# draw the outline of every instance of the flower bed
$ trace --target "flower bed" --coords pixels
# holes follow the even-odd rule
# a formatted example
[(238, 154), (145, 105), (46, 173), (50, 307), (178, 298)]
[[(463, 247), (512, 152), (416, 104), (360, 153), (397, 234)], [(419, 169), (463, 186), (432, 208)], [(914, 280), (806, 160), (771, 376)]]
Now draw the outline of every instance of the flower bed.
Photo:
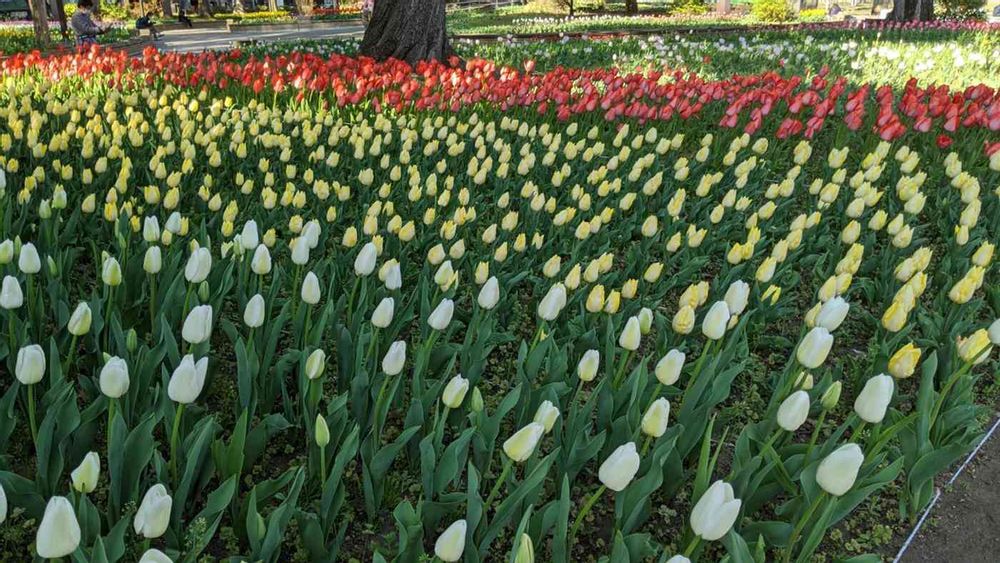
[(856, 84), (824, 71), (808, 77), (767, 72), (717, 80), (663, 72), (635, 74), (612, 68), (522, 72), (474, 59), (463, 69), (297, 53), (265, 58), (244, 53), (162, 54), (149, 50), (139, 59), (96, 49), (77, 56), (20, 55), (4, 60), (0, 265), (3, 275), (0, 356), (13, 382), (0, 398), (0, 473), (6, 554), (134, 561), (195, 560), (205, 557), (255, 560), (419, 559), (548, 561), (623, 560), (802, 560), (858, 556), (858, 542), (824, 541), (829, 529), (839, 539), (866, 511), (912, 519), (932, 496), (934, 478), (967, 450), (981, 432), (979, 395), (996, 369), (1000, 306), (993, 249), (1000, 236), (1000, 95), (989, 87)]

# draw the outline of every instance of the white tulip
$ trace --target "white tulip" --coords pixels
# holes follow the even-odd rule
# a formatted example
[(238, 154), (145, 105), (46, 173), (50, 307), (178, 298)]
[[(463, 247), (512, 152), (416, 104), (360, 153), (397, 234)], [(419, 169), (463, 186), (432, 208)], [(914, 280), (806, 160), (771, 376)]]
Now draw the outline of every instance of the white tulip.
[(188, 343), (194, 345), (200, 344), (207, 341), (210, 337), (212, 332), (213, 318), (213, 309), (211, 305), (201, 305), (193, 308), (189, 313), (182, 327), (182, 338)]
[(314, 219), (306, 223), (301, 232), (301, 237), (308, 244), (310, 249), (315, 249), (319, 243), (319, 237), (321, 233), (321, 228), (317, 220)]
[(159, 242), (161, 235), (161, 231), (157, 216), (149, 216), (144, 218), (142, 235), (143, 233), (143, 239), (148, 243)]
[(143, 268), (146, 273), (152, 275), (158, 274), (162, 268), (162, 260), (161, 249), (157, 246), (150, 246), (147, 250), (144, 256), (143, 264)]
[(291, 258), (294, 264), (300, 266), (304, 266), (309, 262), (310, 254), (310, 248), (307, 242), (299, 238), (291, 240), (290, 244), (291, 252)]
[(727, 304), (730, 315), (734, 316), (742, 314), (748, 303), (750, 290), (750, 286), (745, 282), (741, 280), (737, 280), (730, 285), (723, 299)]
[(189, 354), (184, 356), (170, 378), (168, 386), (168, 395), (171, 400), (181, 404), (189, 404), (194, 402), (200, 394), (203, 388), (208, 366), (208, 357), (195, 362), (193, 355)]
[(8, 503), (6, 493), (2, 483), (0, 483), (0, 525), (4, 522), (7, 516), (8, 508)]
[(703, 320), (702, 329), (703, 334), (708, 338), (712, 340), (719, 340), (724, 336), (731, 316), (728, 305), (725, 301), (718, 301), (712, 305), (708, 312)]
[(321, 349), (316, 349), (308, 356), (305, 367), (305, 373), (308, 380), (315, 380), (322, 376), (325, 370), (327, 358), (325, 352)]
[(207, 279), (212, 267), (212, 257), (208, 248), (204, 247), (199, 247), (193, 251), (187, 262), (185, 269), (185, 277), (188, 282), (192, 284), (199, 284)]
[(44, 376), (46, 365), (46, 359), (43, 349), (37, 344), (24, 346), (18, 351), (15, 366), (15, 375), (19, 382), (25, 385), (31, 385), (40, 382)]
[(561, 282), (553, 285), (539, 303), (537, 310), (538, 316), (544, 320), (549, 321), (555, 320), (565, 305), (567, 300), (567, 294), (565, 286)]
[(834, 342), (834, 338), (826, 328), (818, 326), (810, 330), (800, 343), (796, 350), (796, 357), (800, 364), (809, 369), (813, 369), (817, 368), (824, 363)]
[(620, 492), (627, 487), (634, 478), (639, 468), (640, 459), (634, 442), (628, 442), (615, 450), (602, 464), (599, 469), (599, 480), (608, 488), (616, 492)]
[(266, 309), (266, 305), (264, 299), (260, 294), (255, 294), (248, 302), (245, 308), (243, 318), (246, 325), (250, 328), (258, 328), (263, 325)]
[(401, 270), (400, 264), (394, 260), (387, 264), (382, 281), (383, 281), (386, 288), (391, 291), (399, 289), (402, 283)]
[(105, 396), (115, 399), (119, 398), (126, 394), (129, 388), (130, 382), (128, 367), (125, 361), (119, 357), (111, 357), (102, 368), (99, 377), (99, 384), (101, 391)]
[(455, 562), (461, 560), (466, 542), (467, 526), (466, 520), (462, 519), (454, 522), (436, 539), (434, 550), (436, 556), (445, 562)]
[(464, 378), (459, 374), (452, 378), (448, 383), (442, 393), (442, 401), (448, 408), (455, 409), (459, 408), (463, 402), (470, 385), (468, 380)]
[(695, 504), (690, 517), (690, 524), (695, 534), (707, 541), (715, 541), (725, 536), (735, 522), (741, 506), (741, 499), (735, 499), (732, 485), (719, 480), (714, 482)]
[(532, 421), (543, 425), (546, 433), (551, 431), (560, 414), (559, 408), (554, 405), (550, 400), (546, 400), (539, 405)]
[(23, 244), (18, 257), (18, 266), (21, 272), (30, 275), (39, 273), (41, 269), (41, 261), (36, 248), (31, 242)]
[(71, 335), (76, 336), (82, 336), (87, 334), (91, 328), (92, 318), (92, 312), (89, 306), (86, 302), (80, 302), (70, 317), (67, 328)]
[(670, 405), (666, 398), (661, 397), (654, 401), (645, 412), (641, 421), (641, 429), (645, 434), (654, 438), (659, 438), (664, 434), (668, 426), (669, 419)]
[(869, 379), (855, 401), (854, 410), (862, 420), (874, 424), (881, 422), (885, 416), (888, 406), (891, 401), (894, 389), (894, 381), (892, 377), (884, 374), (880, 374)]
[(9, 264), (13, 260), (14, 252), (14, 244), (10, 239), (6, 239), (0, 243), (0, 265), (4, 265)]
[(850, 443), (842, 446), (830, 454), (820, 463), (815, 476), (817, 484), (826, 492), (834, 496), (841, 496), (850, 490), (856, 481), (859, 470), (864, 461), (864, 455), (862, 449), (856, 444)]
[(427, 322), (429, 326), (435, 330), (442, 331), (446, 329), (450, 323), (454, 312), (454, 302), (450, 299), (443, 299), (430, 315)]
[(174, 235), (179, 235), (181, 230), (181, 224), (182, 218), (179, 212), (175, 211), (168, 218), (165, 224), (165, 229), (170, 232)]
[(314, 273), (310, 271), (306, 275), (303, 281), (300, 295), (303, 302), (309, 305), (314, 305), (318, 303), (321, 297), (321, 290), (318, 278)]
[(522, 462), (528, 459), (534, 451), (538, 443), (546, 431), (543, 425), (533, 421), (514, 434), (505, 441), (502, 446), (505, 454), (514, 462)]
[(672, 349), (657, 362), (654, 371), (655, 375), (659, 382), (664, 385), (672, 385), (678, 381), (685, 363), (686, 358), (686, 354), (676, 349)]
[(595, 378), (600, 366), (600, 355), (598, 350), (592, 349), (585, 352), (578, 363), (577, 370), (577, 374), (581, 381), (590, 382)]
[(240, 242), (244, 249), (248, 251), (257, 247), (260, 243), (258, 226), (254, 220), (248, 220), (244, 225), (240, 235)]
[(56, 496), (49, 499), (45, 509), (43, 517), (36, 533), (35, 545), (38, 556), (44, 559), (55, 559), (67, 556), (75, 552), (80, 544), (81, 536), (81, 530), (72, 505), (66, 497)]
[(623, 348), (630, 351), (636, 351), (639, 347), (641, 343), (641, 329), (638, 317), (632, 315), (628, 320), (619, 337), (618, 344)]
[(394, 298), (390, 297), (385, 297), (379, 304), (373, 312), (371, 318), (372, 325), (378, 328), (384, 329), (390, 325), (394, 316)]
[(652, 310), (644, 306), (639, 312), (637, 316), (639, 320), (640, 329), (642, 335), (647, 335), (651, 331), (653, 319), (653, 314)]
[(810, 408), (810, 399), (808, 393), (803, 390), (799, 390), (788, 396), (781, 404), (777, 413), (777, 422), (780, 427), (789, 432), (794, 432), (804, 423), (808, 416)]
[(354, 264), (354, 270), (356, 275), (360, 277), (368, 276), (375, 270), (377, 258), (377, 250), (373, 242), (367, 242), (362, 248), (356, 258)]
[(991, 343), (995, 345), (1000, 346), (1000, 317), (991, 324), (988, 330), (988, 336)]
[(251, 269), (255, 275), (266, 275), (270, 273), (272, 268), (272, 261), (269, 249), (265, 244), (258, 244), (251, 259)]
[(9, 275), (4, 277), (0, 291), (0, 308), (7, 310), (12, 310), (20, 308), (23, 304), (24, 298), (20, 285), (17, 279)]
[(382, 361), (382, 369), (385, 374), (389, 376), (393, 376), (399, 374), (403, 369), (406, 358), (406, 341), (395, 341), (390, 346)]
[(154, 548), (152, 548), (143, 553), (138, 563), (174, 563), (166, 554), (159, 550)]
[(135, 533), (141, 535), (147, 539), (153, 539), (161, 537), (166, 531), (169, 524), (172, 505), (172, 499), (162, 484), (156, 484), (147, 491), (134, 517), (133, 526)]
[(88, 452), (78, 467), (71, 472), (71, 478), (74, 490), (81, 493), (88, 494), (93, 492), (96, 488), (100, 475), (100, 460), (99, 456), (95, 451)]
[(480, 307), (486, 310), (492, 310), (498, 303), (500, 296), (499, 286), (497, 278), (494, 276), (488, 279), (481, 289), (478, 295), (477, 301)]
[(840, 296), (836, 296), (825, 302), (818, 313), (815, 320), (815, 325), (826, 329), (831, 332), (835, 331), (847, 317), (850, 307), (849, 303)]

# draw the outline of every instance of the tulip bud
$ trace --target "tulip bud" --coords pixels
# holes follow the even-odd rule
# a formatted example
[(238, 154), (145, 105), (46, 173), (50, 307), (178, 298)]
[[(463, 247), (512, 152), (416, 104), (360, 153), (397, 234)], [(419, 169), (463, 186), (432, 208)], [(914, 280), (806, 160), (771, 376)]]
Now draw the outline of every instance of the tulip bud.
[(143, 224), (143, 239), (148, 243), (153, 243), (159, 241), (161, 236), (161, 231), (157, 216), (150, 216), (145, 218)]
[(537, 307), (537, 313), (540, 318), (547, 321), (552, 321), (556, 319), (567, 301), (567, 295), (565, 286), (561, 283), (557, 283), (550, 287), (550, 288)]
[(161, 251), (158, 246), (150, 246), (147, 250), (144, 256), (143, 264), (143, 268), (146, 273), (152, 275), (158, 274), (162, 268), (162, 260)]
[(159, 550), (154, 548), (151, 548), (142, 555), (138, 563), (174, 563), (166, 554)]
[(783, 429), (789, 432), (795, 432), (805, 421), (808, 416), (810, 408), (810, 401), (808, 393), (802, 389), (791, 394), (783, 401), (778, 409), (777, 418), (778, 425)]
[(622, 491), (634, 478), (639, 468), (640, 458), (636, 450), (635, 442), (628, 442), (615, 450), (602, 464), (599, 469), (599, 480), (608, 488), (616, 492)]
[(830, 385), (821, 397), (821, 405), (824, 410), (830, 410), (834, 409), (839, 401), (842, 389), (842, 385), (841, 381), (836, 381)]
[(99, 456), (96, 452), (90, 451), (84, 458), (78, 467), (71, 472), (71, 477), (74, 490), (80, 493), (88, 494), (93, 492), (96, 488), (100, 473), (100, 460)]
[(894, 388), (894, 381), (889, 375), (881, 374), (869, 379), (854, 403), (854, 409), (861, 419), (869, 423), (876, 424), (882, 421), (892, 397)]
[(891, 375), (898, 379), (908, 378), (912, 376), (921, 357), (922, 353), (921, 349), (916, 347), (911, 341), (895, 352), (889, 360), (888, 366), (888, 370)]
[(580, 380), (586, 382), (592, 381), (595, 378), (600, 365), (600, 355), (597, 350), (591, 349), (584, 353), (577, 366), (577, 374)]
[(586, 300), (585, 306), (587, 311), (593, 313), (598, 313), (603, 310), (605, 302), (605, 289), (603, 285), (598, 284), (591, 289)]
[(514, 558), (513, 563), (534, 563), (535, 558), (532, 539), (528, 534), (522, 533), (520, 537), (519, 544)]
[(725, 536), (735, 522), (742, 504), (741, 499), (736, 499), (731, 485), (719, 480), (714, 482), (695, 504), (690, 517), (690, 525), (696, 535), (707, 541), (715, 541)]
[(745, 309), (748, 303), (750, 288), (748, 284), (741, 280), (737, 280), (730, 285), (725, 295), (724, 300), (728, 307), (730, 315), (740, 315)]
[(969, 362), (977, 365), (985, 362), (988, 358), (991, 342), (988, 331), (984, 329), (979, 329), (967, 338), (959, 338), (957, 344), (959, 356), (965, 362)]
[(505, 454), (514, 462), (522, 462), (528, 459), (532, 454), (541, 438), (545, 434), (545, 429), (543, 425), (535, 422), (531, 422), (506, 440), (502, 446)]
[(161, 537), (166, 531), (169, 524), (172, 505), (172, 499), (162, 484), (157, 484), (150, 488), (146, 493), (134, 517), (133, 526), (135, 533), (141, 535), (147, 539), (153, 539)]
[(245, 308), (243, 319), (245, 324), (250, 328), (258, 328), (263, 325), (265, 316), (266, 306), (264, 299), (260, 294), (255, 294), (248, 302)]
[(532, 422), (542, 424), (546, 433), (551, 431), (555, 422), (560, 415), (559, 409), (551, 401), (547, 400), (541, 403), (536, 411)]
[(111, 357), (105, 364), (100, 372), (99, 381), (101, 392), (106, 396), (110, 398), (115, 399), (122, 397), (128, 391), (130, 382), (127, 364), (124, 360), (118, 357)]
[(14, 245), (12, 241), (8, 239), (0, 242), (0, 265), (4, 265), (8, 264), (13, 260), (14, 252)]
[(398, 261), (392, 259), (383, 266), (384, 274), (380, 276), (385, 285), (386, 288), (392, 291), (400, 288), (402, 280), (401, 275), (401, 269)]
[(55, 559), (67, 556), (75, 552), (81, 541), (81, 530), (72, 505), (66, 497), (56, 496), (49, 499), (40, 524), (36, 533), (35, 545), (38, 556), (44, 559)]
[(681, 554), (677, 554), (668, 559), (665, 563), (691, 563), (690, 559)]
[(178, 403), (185, 404), (193, 403), (199, 396), (203, 388), (209, 362), (207, 357), (195, 362), (193, 355), (188, 354), (183, 357), (180, 363), (171, 376), (168, 386), (168, 395), (170, 399)]
[(37, 274), (41, 269), (41, 261), (38, 253), (33, 243), (28, 242), (21, 247), (18, 259), (18, 267), (22, 273), (30, 275)]
[(321, 297), (321, 292), (318, 277), (311, 271), (306, 274), (301, 287), (300, 296), (303, 302), (309, 305), (314, 305), (318, 303)]
[(670, 405), (666, 398), (661, 397), (654, 401), (645, 412), (641, 421), (641, 426), (643, 433), (654, 438), (659, 438), (664, 434), (667, 428), (670, 409)]
[(389, 349), (383, 359), (382, 364), (382, 369), (385, 374), (389, 376), (393, 376), (399, 374), (402, 370), (404, 366), (406, 358), (406, 341), (396, 341), (391, 344)]
[(988, 330), (988, 337), (991, 343), (995, 345), (1000, 346), (1000, 317), (991, 324)]
[(371, 322), (374, 327), (384, 329), (390, 325), (393, 319), (394, 313), (394, 299), (391, 297), (386, 297), (381, 301), (372, 314)]
[(796, 357), (800, 364), (809, 369), (814, 369), (823, 364), (827, 357), (833, 344), (833, 337), (826, 328), (817, 326), (809, 331), (800, 343), (796, 350)]
[(462, 519), (454, 522), (437, 538), (434, 549), (435, 555), (444, 562), (455, 562), (461, 560), (466, 541), (467, 527), (466, 520)]
[(640, 328), (642, 335), (647, 335), (651, 331), (653, 319), (653, 313), (651, 309), (644, 307), (640, 310), (638, 315), (640, 326)]
[(248, 251), (255, 248), (260, 244), (259, 231), (256, 222), (253, 220), (248, 220), (244, 225), (240, 235), (240, 242), (243, 248)]
[(373, 242), (367, 242), (362, 248), (355, 260), (354, 267), (355, 274), (360, 277), (368, 276), (373, 272), (376, 266), (377, 254), (377, 250)]
[(309, 261), (310, 249), (308, 243), (300, 238), (290, 240), (291, 258), (295, 265), (302, 266), (306, 265)]
[(483, 285), (479, 293), (477, 300), (479, 306), (485, 310), (492, 310), (498, 303), (500, 295), (499, 290), (499, 286), (497, 278), (494, 276), (488, 279)]
[(200, 344), (207, 341), (211, 336), (213, 321), (213, 309), (211, 305), (201, 305), (193, 308), (189, 313), (182, 327), (182, 338), (188, 343), (194, 345)]
[(694, 308), (690, 305), (683, 305), (675, 315), (672, 321), (672, 328), (676, 333), (684, 335), (690, 334), (694, 327), (695, 319), (695, 313)]
[(448, 408), (455, 409), (460, 407), (470, 386), (468, 380), (464, 378), (459, 374), (452, 378), (448, 383), (442, 393), (442, 401)]
[(720, 340), (725, 334), (730, 317), (730, 313), (726, 301), (718, 301), (712, 305), (708, 312), (703, 320), (702, 329), (703, 334), (708, 338), (712, 340)]
[(864, 461), (864, 455), (862, 449), (856, 444), (850, 443), (842, 446), (830, 454), (820, 463), (816, 473), (816, 482), (827, 493), (838, 497), (843, 495), (853, 487), (860, 468)]
[(314, 438), (317, 445), (321, 448), (325, 448), (330, 442), (330, 432), (326, 420), (321, 414), (317, 414), (315, 423), (314, 434)]
[(67, 327), (71, 335), (76, 336), (82, 336), (87, 334), (90, 329), (92, 321), (92, 313), (89, 305), (85, 302), (81, 302), (73, 312), (69, 320)]
[(454, 312), (454, 302), (450, 299), (443, 299), (431, 313), (427, 321), (429, 326), (435, 330), (442, 331), (446, 329), (450, 323)]
[(477, 413), (484, 411), (484, 401), (481, 393), (478, 387), (474, 387), (472, 391), (472, 395), (469, 406), (470, 410)]
[(46, 367), (46, 360), (42, 347), (35, 344), (22, 347), (18, 352), (15, 367), (15, 374), (18, 381), (24, 385), (31, 385), (40, 382), (44, 375)]
[(672, 385), (678, 381), (685, 363), (686, 355), (682, 352), (676, 349), (672, 349), (658, 361), (654, 371), (656, 377), (661, 384), (666, 385)]
[(830, 332), (834, 331), (840, 326), (847, 316), (850, 307), (847, 301), (838, 296), (832, 298), (824, 303), (821, 307), (816, 316), (815, 325), (826, 329)]
[(305, 367), (305, 371), (306, 377), (310, 380), (314, 380), (322, 376), (325, 370), (326, 364), (326, 353), (321, 349), (316, 349), (308, 356)]
[(8, 311), (20, 308), (23, 305), (24, 299), (23, 293), (17, 279), (9, 275), (4, 277), (0, 291), (0, 307)]
[(639, 348), (641, 341), (641, 329), (638, 317), (633, 316), (629, 318), (619, 338), (619, 345), (623, 348), (630, 351), (634, 351)]
[(137, 334), (134, 328), (128, 330), (126, 334), (126, 348), (128, 352), (133, 353), (137, 350), (138, 346), (138, 339)]
[(212, 267), (212, 258), (209, 249), (205, 247), (199, 247), (193, 251), (185, 267), (185, 277), (188, 282), (192, 284), (199, 284), (207, 279)]

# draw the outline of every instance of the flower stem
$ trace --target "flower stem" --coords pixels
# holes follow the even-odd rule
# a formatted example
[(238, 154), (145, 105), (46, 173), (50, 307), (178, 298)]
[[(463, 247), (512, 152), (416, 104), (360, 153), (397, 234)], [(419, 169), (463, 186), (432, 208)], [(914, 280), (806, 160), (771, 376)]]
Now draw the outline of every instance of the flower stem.
[(803, 467), (805, 467), (808, 463), (811, 452), (814, 447), (823, 424), (827, 413), (827, 409), (823, 409), (820, 413), (813, 431), (804, 456)]
[(504, 460), (504, 464), (501, 473), (488, 496), (485, 504), (487, 511), (492, 505), (492, 503), (508, 476), (513, 464), (512, 459), (505, 457)]
[(170, 467), (175, 486), (178, 482), (178, 470), (177, 451), (180, 429), (180, 425), (185, 406), (182, 402), (178, 406), (175, 412), (170, 444), (171, 452)]
[(606, 486), (601, 485), (583, 506), (573, 524), (569, 537), (569, 548), (574, 544), (576, 534), (584, 519), (597, 501), (606, 489)]
[(36, 419), (36, 408), (34, 396), (34, 384), (29, 384), (27, 387), (27, 391), (28, 411), (30, 428), (33, 441), (37, 448), (37, 437), (38, 433)]
[(694, 552), (697, 548), (701, 541), (701, 536), (695, 536), (693, 540), (689, 544), (683, 553), (684, 557), (689, 558)]
[(74, 334), (71, 339), (71, 345), (67, 355), (66, 364), (63, 368), (63, 372), (64, 377), (68, 376), (69, 369), (72, 367), (72, 363), (75, 356), (77, 345), (77, 341), (78, 337)]
[(326, 463), (325, 446), (320, 446), (320, 463), (321, 467), (320, 480), (321, 488), (327, 477)]
[(112, 398), (109, 398), (108, 417), (107, 430), (106, 428), (107, 435), (106, 440), (109, 460), (111, 459), (112, 443), (112, 427), (116, 406), (116, 399)]
[(798, 538), (802, 531), (817, 509), (826, 498), (826, 491), (821, 491), (807, 509), (800, 519), (791, 533), (787, 547), (782, 560), (787, 563), (791, 560), (792, 553)]
[(158, 293), (157, 290), (156, 275), (150, 275), (150, 295), (151, 297), (149, 305), (150, 323), (150, 334), (154, 333), (155, 327), (156, 306)]
[(614, 377), (612, 381), (612, 388), (616, 389), (619, 387), (620, 381), (626, 371), (629, 361), (633, 352), (630, 350), (626, 350), (621, 362)]

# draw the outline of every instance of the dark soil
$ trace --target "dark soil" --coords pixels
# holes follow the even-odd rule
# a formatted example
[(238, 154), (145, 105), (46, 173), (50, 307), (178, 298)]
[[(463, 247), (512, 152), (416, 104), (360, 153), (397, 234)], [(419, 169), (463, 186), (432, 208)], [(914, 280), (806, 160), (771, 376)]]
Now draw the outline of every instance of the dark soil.
[(961, 562), (965, 563), (997, 561), (1000, 553), (1000, 451), (1000, 433), (995, 433), (953, 484), (942, 489), (942, 495), (920, 532), (901, 559), (902, 563), (929, 562)]

